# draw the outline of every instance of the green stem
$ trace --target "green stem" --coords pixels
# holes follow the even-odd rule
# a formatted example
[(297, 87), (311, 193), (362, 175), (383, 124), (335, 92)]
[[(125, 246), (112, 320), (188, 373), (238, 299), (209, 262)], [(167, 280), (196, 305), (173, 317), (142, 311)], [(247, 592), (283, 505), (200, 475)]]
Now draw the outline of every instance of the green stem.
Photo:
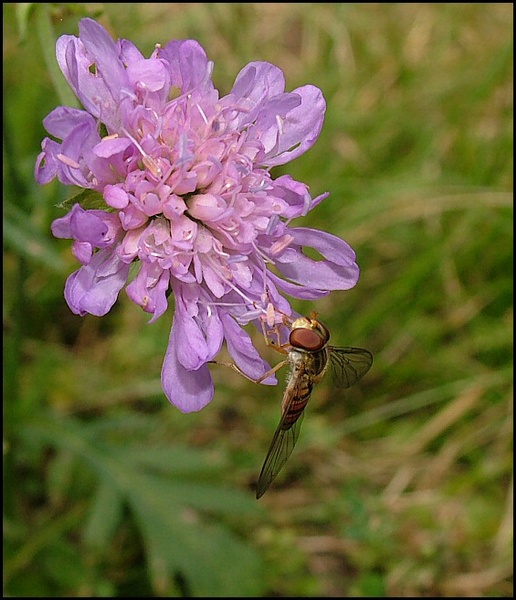
[(57, 63), (55, 50), (56, 44), (56, 34), (51, 20), (50, 7), (48, 3), (43, 3), (37, 6), (35, 13), (35, 18), (37, 31), (40, 42), (45, 65), (58, 96), (59, 100), (62, 105), (73, 107), (79, 107), (78, 102), (63, 76)]

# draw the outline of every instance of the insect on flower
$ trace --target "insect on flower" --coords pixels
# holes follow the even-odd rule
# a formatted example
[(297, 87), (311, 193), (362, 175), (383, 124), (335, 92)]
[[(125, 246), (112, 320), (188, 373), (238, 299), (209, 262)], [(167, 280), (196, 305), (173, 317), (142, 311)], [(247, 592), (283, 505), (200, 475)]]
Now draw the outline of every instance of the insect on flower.
[[(264, 331), (267, 343), (281, 353), (287, 354), (287, 358), (282, 361), (260, 378), (252, 381), (258, 383), (284, 366), (289, 364), (290, 372), (282, 403), (282, 416), (273, 437), (259, 476), (256, 492), (257, 500), (265, 493), (290, 456), (298, 439), (305, 408), (311, 395), (314, 385), (321, 382), (330, 364), (336, 388), (349, 388), (365, 375), (372, 365), (373, 357), (368, 350), (352, 347), (336, 347), (328, 345), (330, 334), (328, 328), (316, 318), (316, 313), (312, 312), (311, 317), (301, 317), (294, 319), (285, 315), (285, 324), (290, 326), (288, 343), (283, 344), (279, 343), (279, 333), (277, 328), (273, 329), (277, 337), (277, 342)], [(234, 365), (229, 365), (246, 377), (250, 379)]]
[[(272, 311), (290, 312), (288, 296), (314, 301), (336, 290), (352, 289), (360, 277), (355, 252), (345, 241), (325, 231), (295, 226), (291, 221), (305, 216), (329, 195), (326, 191), (313, 198), (307, 185), (286, 174), (275, 177), (271, 170), (300, 156), (314, 145), (323, 125), (326, 103), (322, 90), (308, 83), (287, 93), (285, 76), (279, 67), (264, 61), (252, 61), (240, 70), (228, 95), (220, 94), (212, 79), (214, 65), (198, 42), (189, 38), (156, 45), (148, 58), (128, 39), (114, 39), (99, 23), (87, 17), (79, 22), (79, 36), (63, 35), (56, 41), (56, 56), (60, 69), (83, 107), (56, 106), (42, 122), (48, 132), (34, 166), (36, 182), (44, 185), (56, 178), (63, 184), (76, 186), (81, 191), (61, 205), (67, 212), (51, 223), (54, 237), (70, 239), (78, 267), (67, 279), (63, 295), (73, 314), (103, 316), (112, 309), (121, 291), (150, 316), (152, 324), (170, 310), (169, 301), (174, 299), (174, 318), (161, 373), (162, 389), (171, 403), (184, 413), (202, 410), (214, 397), (214, 385), (208, 366), (225, 345), (237, 367), (251, 378), (259, 378), (271, 367), (260, 356), (244, 326), (259, 322), (262, 289), (267, 288)], [(320, 255), (315, 261), (304, 253), (310, 247)], [(261, 378), (263, 384), (275, 384), (274, 379)]]

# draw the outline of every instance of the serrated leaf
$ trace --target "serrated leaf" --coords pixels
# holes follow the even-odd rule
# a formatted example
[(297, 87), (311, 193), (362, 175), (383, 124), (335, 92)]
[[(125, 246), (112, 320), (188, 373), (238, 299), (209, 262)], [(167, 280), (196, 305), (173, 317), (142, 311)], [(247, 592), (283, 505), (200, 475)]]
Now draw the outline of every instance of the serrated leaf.
[(68, 451), (57, 452), (55, 457), (50, 463), (48, 468), (47, 485), (47, 491), (49, 499), (55, 507), (63, 503), (65, 498), (69, 495), (73, 472), (76, 466), (77, 458), (74, 454)]
[(162, 570), (167, 567), (172, 574), (178, 574), (185, 580), (190, 596), (199, 597), (260, 596), (263, 592), (263, 580), (262, 565), (259, 555), (228, 529), (211, 522), (205, 522), (200, 516), (183, 505), (183, 499), (176, 496), (177, 488), (176, 483), (140, 474), (134, 480), (129, 495), (129, 501), (139, 521), (147, 549), (152, 581), (157, 595), (166, 595), (168, 590), (162, 588), (168, 581)]
[(96, 491), (89, 515), (83, 533), (83, 539), (86, 545), (99, 551), (106, 549), (120, 522), (122, 515), (123, 503), (123, 499), (119, 491), (112, 484), (102, 481)]
[(174, 479), (170, 482), (173, 487), (174, 498), (184, 506), (215, 515), (223, 515), (227, 516), (244, 515), (249, 516), (258, 514), (262, 509), (261, 505), (256, 501), (254, 492), (244, 492), (220, 485), (188, 480), (188, 481)]
[[(116, 458), (130, 470), (136, 467), (146, 475), (169, 482), (173, 488), (174, 498), (185, 506), (219, 515), (244, 515), (257, 514), (261, 509), (260, 504), (255, 501), (254, 494), (239, 491), (221, 484), (221, 472), (224, 472), (222, 465), (210, 462), (205, 454), (195, 449), (180, 445), (168, 446), (123, 446), (110, 444), (108, 448), (109, 455)], [(207, 479), (211, 476), (213, 481), (217, 476), (216, 483), (212, 483)], [(226, 465), (225, 472), (229, 470)]]
[(56, 446), (74, 451), (88, 462), (106, 486), (115, 487), (123, 500), (128, 502), (141, 528), (153, 587), (156, 595), (167, 595), (174, 586), (174, 578), (181, 577), (192, 596), (260, 596), (264, 590), (262, 563), (258, 553), (225, 526), (214, 522), (214, 514), (234, 515), (257, 512), (260, 508), (252, 497), (212, 484), (195, 481), (188, 482), (142, 472), (134, 462), (123, 460), (119, 452), (113, 452), (111, 445), (103, 445), (97, 436), (91, 435), (81, 423), (70, 418), (59, 420), (53, 419), (39, 419), (23, 429), (23, 434), (33, 439), (40, 437)]
[(128, 445), (113, 447), (113, 452), (118, 453), (121, 459), (132, 463), (146, 470), (153, 470), (160, 473), (175, 476), (199, 474), (212, 474), (220, 471), (222, 467), (221, 460), (210, 460), (206, 453), (183, 445), (153, 446), (140, 444), (142, 445)]
[(75, 204), (79, 204), (84, 210), (95, 209), (107, 210), (107, 205), (102, 195), (97, 191), (89, 189), (85, 189), (57, 205), (58, 208), (69, 211)]

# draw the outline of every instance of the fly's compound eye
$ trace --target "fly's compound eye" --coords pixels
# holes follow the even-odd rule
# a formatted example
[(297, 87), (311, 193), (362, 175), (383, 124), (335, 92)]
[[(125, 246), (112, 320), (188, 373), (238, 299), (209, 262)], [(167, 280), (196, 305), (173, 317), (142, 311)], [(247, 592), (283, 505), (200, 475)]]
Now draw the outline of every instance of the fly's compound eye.
[(324, 333), (316, 329), (311, 329), (300, 327), (301, 328), (296, 328), (291, 331), (289, 339), (290, 345), (301, 350), (314, 351), (318, 351), (324, 347), (328, 340)]

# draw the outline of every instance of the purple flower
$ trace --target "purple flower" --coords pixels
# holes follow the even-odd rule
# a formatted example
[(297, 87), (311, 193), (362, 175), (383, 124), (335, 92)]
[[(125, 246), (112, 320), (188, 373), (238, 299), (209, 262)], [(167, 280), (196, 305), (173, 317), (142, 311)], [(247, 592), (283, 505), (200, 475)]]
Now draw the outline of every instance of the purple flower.
[[(264, 374), (270, 366), (260, 357), (243, 325), (264, 322), (270, 327), (293, 312), (283, 294), (304, 299), (316, 299), (338, 289), (353, 288), (359, 275), (354, 252), (345, 241), (322, 231), (290, 226), (292, 219), (305, 215), (328, 194), (312, 199), (306, 186), (286, 175), (273, 179), (269, 169), (298, 157), (313, 145), (322, 127), (326, 103), (320, 90), (310, 84), (286, 93), (283, 71), (267, 62), (251, 62), (239, 74), (229, 95), (220, 97), (211, 80), (212, 66), (200, 44), (192, 40), (171, 41), (146, 59), (132, 43), (122, 39), (114, 42), (105, 30), (90, 18), (79, 22), (80, 37), (64, 35), (57, 42), (57, 58), (62, 71), (85, 110), (59, 106), (43, 122), (52, 139), (44, 138), (34, 177), (42, 185), (57, 177), (60, 182), (93, 191), (102, 201), (101, 210), (78, 199), (66, 216), (53, 221), (54, 236), (73, 239), (73, 252), (82, 266), (67, 279), (65, 298), (73, 313), (102, 316), (110, 310), (124, 285), (130, 298), (156, 319), (167, 310), (170, 293), (175, 299), (174, 319), (162, 372), (163, 389), (169, 400), (185, 413), (202, 409), (215, 393), (207, 364), (216, 357), (224, 341), (237, 367), (254, 379)], [(314, 261), (303, 253), (303, 247), (315, 248), (324, 259)], [(128, 284), (129, 266), (137, 262), (140, 270)], [(264, 383), (273, 384), (277, 380), (271, 375)]]

